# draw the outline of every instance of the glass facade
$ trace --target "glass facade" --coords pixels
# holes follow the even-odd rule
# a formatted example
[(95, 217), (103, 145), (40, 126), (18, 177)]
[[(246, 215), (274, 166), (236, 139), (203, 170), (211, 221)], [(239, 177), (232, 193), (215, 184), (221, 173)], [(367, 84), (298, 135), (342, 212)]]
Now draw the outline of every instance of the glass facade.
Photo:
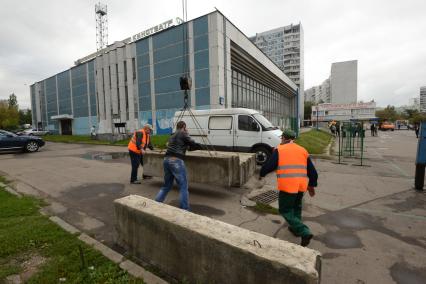
[[(138, 83), (139, 111), (140, 111), (139, 119), (141, 124), (148, 123), (152, 123), (152, 112), (155, 112), (157, 133), (171, 133), (173, 124), (172, 120), (175, 112), (184, 106), (184, 93), (180, 88), (179, 79), (189, 68), (189, 57), (188, 24), (183, 24), (168, 30), (167, 30), (152, 36), (152, 48), (150, 51), (150, 46), (149, 39), (142, 39), (136, 43), (136, 60)], [(204, 16), (193, 21), (194, 66), (193, 88), (195, 89), (195, 107), (210, 105), (209, 59), (208, 24), (208, 17)], [(188, 103), (191, 107), (191, 95), (189, 91), (188, 96)], [(151, 99), (151, 92), (155, 100), (155, 110)], [(152, 76), (154, 81), (150, 82)]]
[(71, 100), (70, 80), (69, 73), (70, 71), (68, 70), (57, 75), (58, 87), (59, 112), (59, 114), (66, 115), (64, 114), (72, 115)]
[(96, 78), (95, 77), (95, 73), (94, 60), (91, 61), (87, 63), (88, 67), (89, 81), (89, 92), (90, 104), (90, 108), (91, 116), (97, 116), (96, 96), (95, 87), (95, 82)]
[(40, 100), (41, 116), (41, 125), (39, 125), (38, 124), (38, 128), (40, 128), (39, 126), (41, 126), (42, 129), (47, 129), (47, 109), (46, 105), (45, 88), (45, 81), (42, 81), (40, 84), (39, 96)]
[(35, 85), (31, 85), (30, 88), (31, 107), (32, 113), (32, 122), (35, 123), (37, 119), (36, 118), (36, 106), (35, 89)]
[(56, 85), (56, 75), (45, 80), (46, 99), (47, 119), (48, 128), (50, 131), (54, 131), (58, 130), (58, 123), (56, 120), (52, 120), (51, 117), (56, 115), (58, 114), (57, 107)]
[(196, 108), (201, 108), (205, 109), (210, 107), (210, 84), (209, 59), (209, 55), (208, 24), (208, 19), (206, 16), (194, 20), (193, 25), (194, 51), (194, 64), (195, 74), (194, 78), (195, 82), (194, 86), (195, 90), (195, 104)]
[(283, 120), (289, 118), (291, 103), (290, 99), (270, 88), (262, 84), (248, 76), (236, 70), (232, 70), (232, 107), (238, 107), (254, 109), (261, 111), (265, 117), (275, 125), (283, 125)]
[(73, 108), (73, 112), (74, 118), (81, 117), (89, 117), (88, 108), (88, 104), (87, 83), (86, 64), (82, 64), (71, 69), (72, 83), (72, 90)]

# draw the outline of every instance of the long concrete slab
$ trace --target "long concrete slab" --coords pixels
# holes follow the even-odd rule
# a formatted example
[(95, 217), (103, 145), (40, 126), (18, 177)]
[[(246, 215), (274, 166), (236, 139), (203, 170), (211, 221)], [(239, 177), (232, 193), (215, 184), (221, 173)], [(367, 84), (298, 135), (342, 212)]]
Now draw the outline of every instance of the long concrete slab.
[[(238, 187), (247, 182), (254, 173), (256, 167), (255, 154), (251, 153), (219, 152), (194, 151), (186, 153), (185, 162), (189, 182), (199, 183), (215, 185), (226, 187)], [(163, 166), (163, 161), (165, 152), (153, 151), (148, 151), (144, 156), (144, 174), (148, 175), (161, 177), (164, 175)]]
[(114, 201), (117, 236), (116, 242), (127, 250), (132, 255), (159, 268), (164, 272), (181, 281), (185, 280), (190, 283), (244, 283), (248, 284), (269, 283), (320, 283), (321, 260), (319, 252), (219, 221), (192, 213), (136, 195), (131, 195)]

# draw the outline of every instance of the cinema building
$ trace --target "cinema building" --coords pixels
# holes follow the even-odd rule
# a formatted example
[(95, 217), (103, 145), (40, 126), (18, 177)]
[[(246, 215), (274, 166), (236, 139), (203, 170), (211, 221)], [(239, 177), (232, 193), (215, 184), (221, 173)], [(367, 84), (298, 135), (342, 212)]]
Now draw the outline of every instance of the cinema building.
[(56, 133), (82, 135), (89, 134), (92, 126), (96, 127), (96, 132), (101, 135), (112, 135), (129, 133), (147, 123), (152, 124), (156, 134), (171, 133), (173, 114), (184, 106), (184, 93), (180, 89), (179, 79), (186, 71), (192, 79), (192, 87), (189, 92), (188, 103), (192, 109), (209, 109), (239, 107), (257, 109), (276, 126), (297, 128), (298, 88), (275, 64), (234, 25), (218, 11), (211, 13), (184, 23), (178, 19), (170, 20), (155, 26), (133, 36), (114, 43), (101, 50), (76, 61), (73, 67), (34, 84), (30, 88), (33, 126)]

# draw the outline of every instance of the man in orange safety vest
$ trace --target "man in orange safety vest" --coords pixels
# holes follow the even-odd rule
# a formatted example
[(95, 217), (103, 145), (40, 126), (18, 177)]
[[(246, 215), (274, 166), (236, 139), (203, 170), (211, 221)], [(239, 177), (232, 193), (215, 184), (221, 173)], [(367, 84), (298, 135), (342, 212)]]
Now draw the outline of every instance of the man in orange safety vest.
[(313, 236), (308, 227), (303, 223), (301, 214), (302, 210), (302, 201), (304, 193), (308, 191), (310, 196), (314, 196), (317, 183), (318, 174), (305, 148), (294, 143), (296, 135), (292, 130), (284, 130), (282, 136), (282, 142), (273, 152), (271, 156), (268, 160), (262, 167), (260, 173), (259, 180), (261, 180), (270, 172), (275, 171), (277, 178), (277, 188), (279, 191), (279, 211), (289, 225), (288, 228), (295, 236), (301, 237), (301, 245), (306, 247), (309, 243)]
[[(129, 140), (128, 148), (132, 167), (130, 183), (135, 184), (139, 184), (141, 183), (137, 178), (138, 169), (139, 165), (143, 165), (143, 155), (145, 154), (146, 148), (153, 150), (153, 146), (151, 144), (150, 138), (150, 134), (152, 130), (152, 126), (149, 124), (145, 124), (143, 128), (139, 130), (135, 131), (130, 141)], [(152, 177), (143, 174), (143, 179), (147, 179)]]

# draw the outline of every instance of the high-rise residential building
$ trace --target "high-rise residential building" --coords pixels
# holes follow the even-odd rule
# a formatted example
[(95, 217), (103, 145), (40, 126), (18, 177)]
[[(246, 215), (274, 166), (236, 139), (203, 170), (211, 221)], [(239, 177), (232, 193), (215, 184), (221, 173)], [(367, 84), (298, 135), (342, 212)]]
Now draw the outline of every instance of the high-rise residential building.
[(331, 99), (331, 103), (336, 104), (341, 104), (356, 103), (357, 101), (357, 60), (351, 60), (353, 61), (337, 62), (332, 64), (331, 69), (330, 81)]
[(290, 25), (259, 33), (249, 39), (254, 43), (299, 87), (299, 118), (303, 121), (304, 103), (304, 37), (302, 25), (300, 23), (296, 25)]
[(305, 101), (309, 101), (317, 103), (330, 103), (331, 98), (330, 89), (330, 81), (331, 80), (327, 79), (320, 85), (312, 87), (309, 89), (305, 90)]
[(424, 87), (420, 87), (420, 111), (422, 112), (426, 112), (426, 86), (422, 86)]
[(420, 110), (420, 97), (413, 97), (415, 98), (410, 98), (409, 101), (408, 107), (411, 109), (415, 109)]
[[(317, 103), (347, 104), (356, 103), (357, 101), (357, 60), (332, 63), (330, 76), (321, 85), (312, 87), (304, 92), (309, 91), (309, 95), (305, 96), (305, 100), (311, 100)], [(310, 90), (315, 88), (315, 91)], [(314, 97), (311, 93), (314, 92)]]

